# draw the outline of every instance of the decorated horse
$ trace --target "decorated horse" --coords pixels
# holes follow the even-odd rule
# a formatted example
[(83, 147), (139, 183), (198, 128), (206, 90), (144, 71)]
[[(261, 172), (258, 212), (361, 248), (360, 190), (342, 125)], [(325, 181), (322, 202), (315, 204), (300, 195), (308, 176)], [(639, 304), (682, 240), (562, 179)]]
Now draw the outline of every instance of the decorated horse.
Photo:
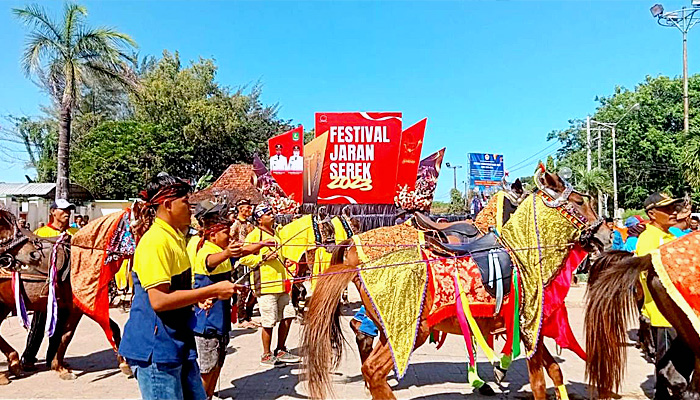
[[(119, 327), (109, 316), (109, 282), (117, 271), (120, 263), (134, 254), (128, 243), (134, 244), (136, 239), (145, 232), (146, 224), (137, 217), (141, 215), (139, 205), (130, 209), (94, 220), (72, 237), (66, 234), (52, 238), (38, 237), (31, 232), (18, 227), (15, 217), (10, 212), (0, 209), (0, 282), (0, 321), (6, 317), (12, 310), (16, 311), (26, 329), (31, 324), (27, 311), (47, 311), (47, 333), (50, 337), (46, 363), (64, 379), (70, 380), (77, 378), (64, 361), (65, 353), (83, 313), (87, 315), (98, 323), (104, 330), (108, 340), (116, 351), (121, 337)], [(0, 337), (0, 350), (7, 356), (10, 372), (16, 376), (23, 375), (18, 353)], [(131, 373), (125, 361), (117, 355), (120, 368), (126, 375)], [(10, 381), (4, 376), (0, 380), (0, 384), (6, 384)]]
[(589, 250), (609, 243), (610, 232), (594, 212), (587, 197), (577, 192), (563, 180), (540, 167), (534, 176), (539, 190), (525, 198), (502, 228), (470, 242), (453, 244), (427, 240), (424, 232), (406, 224), (376, 229), (354, 236), (334, 251), (331, 267), (318, 277), (317, 290), (309, 303), (302, 341), (304, 370), (311, 398), (325, 398), (331, 388), (330, 371), (340, 363), (343, 341), (338, 300), (350, 281), (356, 285), (369, 317), (380, 329), (379, 342), (362, 364), (362, 374), (374, 399), (395, 398), (385, 378), (393, 368), (399, 380), (405, 374), (411, 352), (425, 342), (432, 331), (464, 335), (470, 361), (470, 373), (475, 372), (474, 350), (471, 335), (495, 365), (498, 360), (482, 332), (488, 336), (502, 328), (508, 333), (500, 365), (505, 366), (519, 354), (521, 339), (525, 346), (531, 383), (535, 399), (545, 399), (544, 367), (558, 388), (557, 397), (567, 398), (561, 370), (541, 340), (542, 336), (553, 337), (560, 346), (571, 349), (584, 359), (585, 354), (576, 341), (569, 325), (564, 300), (571, 282), (571, 276)]
[[(647, 273), (647, 286), (656, 306), (677, 332), (677, 340), (681, 340), (691, 354), (687, 354), (688, 372), (693, 371), (690, 382), (681, 382), (671, 379), (672, 398), (700, 399), (700, 293), (698, 280), (700, 276), (700, 233), (695, 232), (669, 242), (647, 255), (638, 257), (624, 251), (612, 251), (604, 254), (592, 265), (589, 274), (584, 325), (585, 329), (586, 347), (589, 357), (586, 367), (586, 375), (592, 388), (596, 390), (600, 398), (619, 397), (613, 394), (620, 389), (624, 375), (627, 350), (627, 326), (632, 315), (636, 313), (635, 287), (641, 273)], [(669, 372), (662, 370), (662, 374)]]

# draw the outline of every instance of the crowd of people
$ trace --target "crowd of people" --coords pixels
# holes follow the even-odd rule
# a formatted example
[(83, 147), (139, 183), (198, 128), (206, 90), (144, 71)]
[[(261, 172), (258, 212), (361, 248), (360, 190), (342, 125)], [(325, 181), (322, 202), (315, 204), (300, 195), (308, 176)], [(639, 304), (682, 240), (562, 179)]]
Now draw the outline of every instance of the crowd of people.
[[(252, 204), (249, 199), (240, 199), (230, 210), (226, 203), (203, 202), (193, 206), (188, 199), (193, 188), (184, 181), (166, 174), (158, 174), (141, 194), (153, 223), (137, 245), (133, 260), (133, 301), (119, 351), (133, 371), (143, 399), (170, 398), (206, 399), (212, 396), (222, 368), (232, 327), (261, 330), (261, 365), (272, 367), (300, 361), (286, 347), (287, 336), (296, 313), (290, 298), (290, 263), (279, 254), (281, 242), (275, 226), (274, 209), (268, 204)], [(699, 230), (700, 220), (691, 214), (690, 200), (673, 198), (663, 193), (654, 193), (643, 202), (646, 216), (635, 215), (618, 222), (608, 217), (606, 222), (612, 233), (612, 248), (644, 256), (675, 238)], [(670, 380), (682, 379), (689, 381), (694, 365), (686, 355), (691, 353), (656, 306), (647, 287), (646, 276), (641, 275), (639, 283), (644, 295), (640, 316), (640, 338), (647, 334), (656, 368), (656, 399), (670, 398)], [(65, 233), (73, 235), (90, 221), (87, 216), (78, 215), (70, 222), (75, 205), (65, 200), (57, 200), (51, 205), (48, 223), (34, 231), (40, 237), (52, 237)], [(24, 370), (35, 370), (36, 356), (42, 341), (46, 315), (40, 312), (35, 314), (22, 358)], [(360, 332), (371, 337), (377, 336), (376, 325)], [(47, 359), (55, 352), (59, 341), (50, 341)], [(259, 304), (260, 322), (253, 321), (253, 305)], [(367, 323), (355, 317), (355, 328)], [(275, 327), (277, 332), (274, 350), (272, 345)]]
[[(279, 252), (280, 241), (276, 230), (273, 208), (266, 204), (253, 205), (248, 199), (241, 199), (231, 211), (225, 204), (201, 203), (194, 208), (195, 223), (191, 220), (192, 212), (189, 202), (190, 186), (180, 179), (167, 175), (158, 175), (148, 186), (142, 198), (153, 214), (154, 223), (137, 245), (133, 263), (134, 298), (119, 351), (131, 367), (144, 399), (167, 398), (206, 399), (212, 396), (223, 365), (232, 324), (235, 320), (240, 328), (261, 330), (262, 352), (260, 364), (272, 367), (298, 362), (300, 358), (287, 351), (286, 340), (295, 312), (290, 300), (288, 282), (291, 273)], [(252, 320), (252, 308), (256, 300), (259, 305), (260, 325)], [(277, 340), (273, 352), (272, 341), (275, 326), (277, 330)], [(233, 308), (231, 298), (235, 296), (237, 300)], [(242, 283), (250, 281), (250, 288)]]
[[(261, 366), (275, 367), (301, 361), (286, 348), (287, 337), (296, 312), (290, 300), (290, 263), (279, 254), (280, 243), (272, 207), (264, 203), (255, 205), (248, 199), (241, 199), (230, 209), (226, 203), (203, 202), (192, 206), (188, 200), (193, 187), (181, 179), (161, 173), (149, 183), (142, 196), (153, 223), (138, 243), (131, 267), (133, 279), (133, 298), (119, 351), (126, 359), (137, 381), (143, 399), (175, 398), (202, 399), (212, 398), (223, 364), (232, 327), (261, 330)], [(50, 206), (49, 221), (34, 231), (40, 237), (52, 237), (66, 233), (72, 236), (89, 222), (89, 216), (77, 215), (70, 221), (76, 206), (66, 200), (57, 200)], [(26, 371), (36, 370), (36, 357), (44, 336), (45, 313), (36, 312), (21, 361)], [(50, 340), (47, 359), (56, 351), (59, 340)], [(253, 306), (259, 304), (260, 322), (253, 321)], [(277, 339), (273, 348), (273, 331), (276, 327)]]

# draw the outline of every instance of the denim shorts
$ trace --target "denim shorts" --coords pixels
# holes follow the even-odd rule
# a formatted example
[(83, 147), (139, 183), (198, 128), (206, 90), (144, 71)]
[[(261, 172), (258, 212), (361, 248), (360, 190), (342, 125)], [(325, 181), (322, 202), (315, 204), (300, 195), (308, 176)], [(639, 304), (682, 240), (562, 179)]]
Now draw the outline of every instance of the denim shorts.
[(137, 380), (142, 399), (147, 400), (206, 400), (207, 398), (202, 382), (200, 372), (196, 360), (187, 360), (182, 363), (156, 363), (127, 360)]

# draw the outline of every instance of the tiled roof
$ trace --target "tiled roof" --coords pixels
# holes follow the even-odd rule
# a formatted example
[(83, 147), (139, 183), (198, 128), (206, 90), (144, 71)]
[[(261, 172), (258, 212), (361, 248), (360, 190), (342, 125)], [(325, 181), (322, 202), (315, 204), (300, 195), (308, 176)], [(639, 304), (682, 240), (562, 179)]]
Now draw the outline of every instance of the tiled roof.
[(263, 197), (256, 188), (253, 183), (253, 167), (249, 164), (231, 164), (209, 188), (196, 192), (191, 196), (191, 200), (197, 202), (204, 200), (210, 199), (216, 196), (226, 196), (231, 205), (241, 199), (246, 198), (255, 203), (263, 201)]

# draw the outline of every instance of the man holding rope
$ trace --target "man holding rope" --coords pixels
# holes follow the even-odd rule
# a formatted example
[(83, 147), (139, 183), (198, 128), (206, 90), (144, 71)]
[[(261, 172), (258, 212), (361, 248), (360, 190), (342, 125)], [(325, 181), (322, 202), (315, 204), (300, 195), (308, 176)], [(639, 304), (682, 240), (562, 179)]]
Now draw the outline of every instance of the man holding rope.
[[(71, 212), (75, 210), (75, 205), (64, 199), (58, 199), (51, 204), (48, 224), (35, 230), (34, 234), (40, 237), (57, 237), (64, 233), (73, 236), (78, 230), (70, 227), (70, 220)], [(27, 339), (26, 346), (21, 359), (24, 371), (32, 372), (37, 370), (35, 364), (37, 360), (36, 356), (42, 343), (45, 333), (45, 327), (47, 316), (46, 311), (35, 311), (32, 320), (30, 331)], [(46, 361), (48, 366), (56, 352), (60, 343), (60, 339), (61, 335), (54, 335), (49, 341), (49, 347), (47, 351)], [(62, 309), (59, 309), (58, 319), (62, 320), (68, 317)]]
[[(266, 204), (259, 204), (255, 209), (254, 214), (257, 224), (256, 228), (246, 236), (243, 252), (246, 256), (240, 259), (240, 263), (251, 268), (251, 279), (258, 301), (261, 315), (263, 354), (261, 358), (261, 366), (279, 366), (283, 363), (292, 363), (299, 362), (299, 357), (293, 355), (287, 351), (285, 345), (291, 324), (296, 314), (290, 298), (289, 292), (285, 286), (285, 280), (290, 278), (284, 265), (284, 261), (278, 253), (279, 238), (274, 229), (275, 220), (272, 207)], [(277, 347), (274, 354), (271, 350), (271, 344), (273, 328), (279, 322)]]
[[(225, 359), (231, 323), (231, 303), (230, 299), (220, 300), (210, 300), (198, 304), (195, 308), (196, 324), (194, 330), (199, 366), (205, 391), (208, 397), (212, 397)], [(198, 219), (202, 230), (201, 237), (196, 246), (193, 269), (194, 277), (193, 288), (201, 288), (223, 281), (230, 281), (232, 268), (230, 258), (235, 254), (240, 254), (241, 244), (235, 243), (229, 240), (230, 223), (215, 206), (211, 209), (203, 212)]]
[(188, 198), (192, 189), (190, 185), (178, 178), (165, 174), (159, 174), (148, 184), (147, 188), (141, 195), (154, 222), (141, 239), (135, 250), (133, 267), (134, 293), (133, 303), (119, 351), (127, 360), (138, 382), (140, 392), (143, 399), (207, 399), (198, 367), (193, 327), (195, 321), (192, 305), (212, 299), (226, 300), (231, 298), (238, 286), (229, 281), (221, 281), (205, 287), (192, 289), (192, 276), (190, 263), (186, 251), (185, 233), (189, 226), (191, 213)]

